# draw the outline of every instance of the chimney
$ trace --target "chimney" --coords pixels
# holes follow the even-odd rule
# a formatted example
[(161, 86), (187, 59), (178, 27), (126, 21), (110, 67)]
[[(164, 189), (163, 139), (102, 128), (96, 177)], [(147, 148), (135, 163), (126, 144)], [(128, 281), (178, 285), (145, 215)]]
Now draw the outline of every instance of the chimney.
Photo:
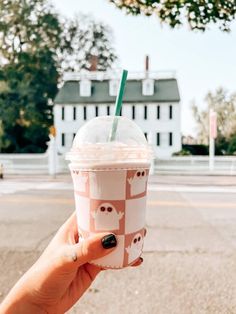
[(146, 55), (145, 60), (145, 71), (148, 72), (149, 70), (149, 57), (150, 56)]
[(145, 60), (145, 74), (146, 78), (148, 78), (149, 68), (149, 57), (150, 56), (146, 55)]
[(98, 59), (98, 57), (94, 55), (91, 55), (89, 59), (90, 66), (89, 71), (97, 71)]

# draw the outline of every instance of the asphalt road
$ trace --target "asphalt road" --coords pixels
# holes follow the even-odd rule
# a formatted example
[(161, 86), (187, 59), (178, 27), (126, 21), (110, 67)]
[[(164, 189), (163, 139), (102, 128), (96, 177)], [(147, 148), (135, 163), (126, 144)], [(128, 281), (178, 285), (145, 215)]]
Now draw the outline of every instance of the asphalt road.
[[(163, 176), (151, 178), (149, 188), (146, 222), (148, 231), (143, 254), (144, 262), (142, 266), (134, 269), (130, 268), (118, 271), (105, 271), (99, 276), (94, 284), (70, 313), (109, 314), (138, 314), (142, 313), (161, 314), (236, 313), (236, 177)], [(37, 258), (57, 229), (73, 210), (74, 204), (70, 177), (64, 176), (53, 180), (44, 176), (35, 178), (10, 177), (0, 182), (0, 298), (2, 299), (13, 284), (21, 275)]]

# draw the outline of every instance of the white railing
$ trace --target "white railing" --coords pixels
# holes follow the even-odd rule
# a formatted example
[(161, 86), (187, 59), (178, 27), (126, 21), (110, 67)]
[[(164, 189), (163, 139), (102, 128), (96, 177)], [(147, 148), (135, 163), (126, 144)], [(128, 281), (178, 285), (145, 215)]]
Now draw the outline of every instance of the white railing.
[(167, 159), (162, 160), (160, 159), (155, 159), (155, 172), (161, 173), (162, 172), (170, 172), (177, 173), (175, 172), (184, 173), (188, 173), (205, 174), (209, 173), (235, 175), (236, 173), (236, 156), (216, 156), (214, 160), (214, 170), (212, 171), (209, 170), (209, 156), (178, 156)]
[(2, 164), (3, 168), (3, 173), (6, 174), (33, 174), (48, 173), (48, 152), (44, 152), (46, 153), (38, 154), (0, 154), (0, 164)]
[[(25, 175), (30, 174), (51, 174), (50, 166), (49, 151), (41, 154), (0, 154), (0, 165), (2, 165), (3, 173), (4, 175), (9, 174), (14, 174), (18, 175), (25, 174)], [(68, 163), (63, 155), (58, 155), (57, 157), (55, 169), (56, 173), (65, 173), (69, 172)]]
[[(84, 79), (95, 80), (103, 81), (104, 80), (116, 79), (120, 79), (122, 69), (118, 69), (114, 70), (110, 70), (106, 72), (100, 71), (89, 71), (73, 72), (69, 72), (65, 73), (63, 77), (63, 81), (71, 81), (69, 80), (79, 81)], [(138, 72), (129, 72), (128, 75), (128, 80), (133, 79), (141, 80), (147, 78), (147, 77), (153, 79), (166, 79), (175, 78), (176, 76), (176, 71), (172, 70), (162, 70), (158, 71), (152, 71), (144, 72), (146, 71)]]
[[(154, 173), (159, 174), (163, 173), (174, 174), (213, 174), (236, 175), (236, 156), (228, 157), (229, 156), (215, 157), (215, 164), (213, 172), (209, 170), (209, 156), (179, 156), (177, 157), (172, 157), (168, 159), (155, 159), (154, 168)], [(3, 166), (3, 170), (4, 174), (48, 174), (50, 169), (49, 162), (49, 153), (48, 152), (41, 154), (0, 154), (0, 162)], [(56, 166), (55, 168), (57, 173), (69, 173), (68, 164), (63, 154), (56, 157)]]

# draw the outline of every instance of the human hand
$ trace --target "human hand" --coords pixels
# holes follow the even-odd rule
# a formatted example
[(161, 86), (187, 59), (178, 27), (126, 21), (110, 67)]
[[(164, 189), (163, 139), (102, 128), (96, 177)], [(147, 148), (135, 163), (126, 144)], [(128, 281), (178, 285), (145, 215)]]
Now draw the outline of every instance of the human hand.
[[(75, 212), (62, 226), (58, 231), (46, 249), (37, 261), (15, 285), (0, 307), (0, 313), (9, 314), (27, 314), (36, 313), (59, 314), (64, 313), (70, 309), (89, 287), (97, 275), (102, 269), (94, 265), (87, 263), (91, 260), (105, 256), (115, 249), (117, 243), (114, 234), (100, 233), (83, 241), (79, 242), (77, 225)], [(132, 266), (137, 266), (141, 264), (143, 258), (141, 258)]]

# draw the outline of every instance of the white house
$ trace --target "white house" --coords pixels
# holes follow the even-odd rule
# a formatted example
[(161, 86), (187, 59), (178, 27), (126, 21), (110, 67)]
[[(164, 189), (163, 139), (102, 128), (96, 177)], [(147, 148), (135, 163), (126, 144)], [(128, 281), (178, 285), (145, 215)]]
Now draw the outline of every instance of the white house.
[[(160, 158), (165, 158), (169, 157), (175, 152), (181, 150), (180, 109), (180, 99), (177, 81), (173, 74), (161, 76), (161, 73), (129, 73), (129, 78), (126, 83), (122, 111), (122, 115), (134, 120), (141, 128), (146, 136), (150, 136), (153, 144), (156, 156)], [(68, 74), (64, 79), (64, 83), (54, 101), (54, 124), (57, 132), (56, 139), (58, 152), (63, 154), (69, 150), (72, 144), (72, 141), (78, 129), (87, 121), (97, 116), (104, 115), (112, 115), (119, 82), (119, 77), (105, 72), (88, 72), (83, 74), (73, 73)]]

